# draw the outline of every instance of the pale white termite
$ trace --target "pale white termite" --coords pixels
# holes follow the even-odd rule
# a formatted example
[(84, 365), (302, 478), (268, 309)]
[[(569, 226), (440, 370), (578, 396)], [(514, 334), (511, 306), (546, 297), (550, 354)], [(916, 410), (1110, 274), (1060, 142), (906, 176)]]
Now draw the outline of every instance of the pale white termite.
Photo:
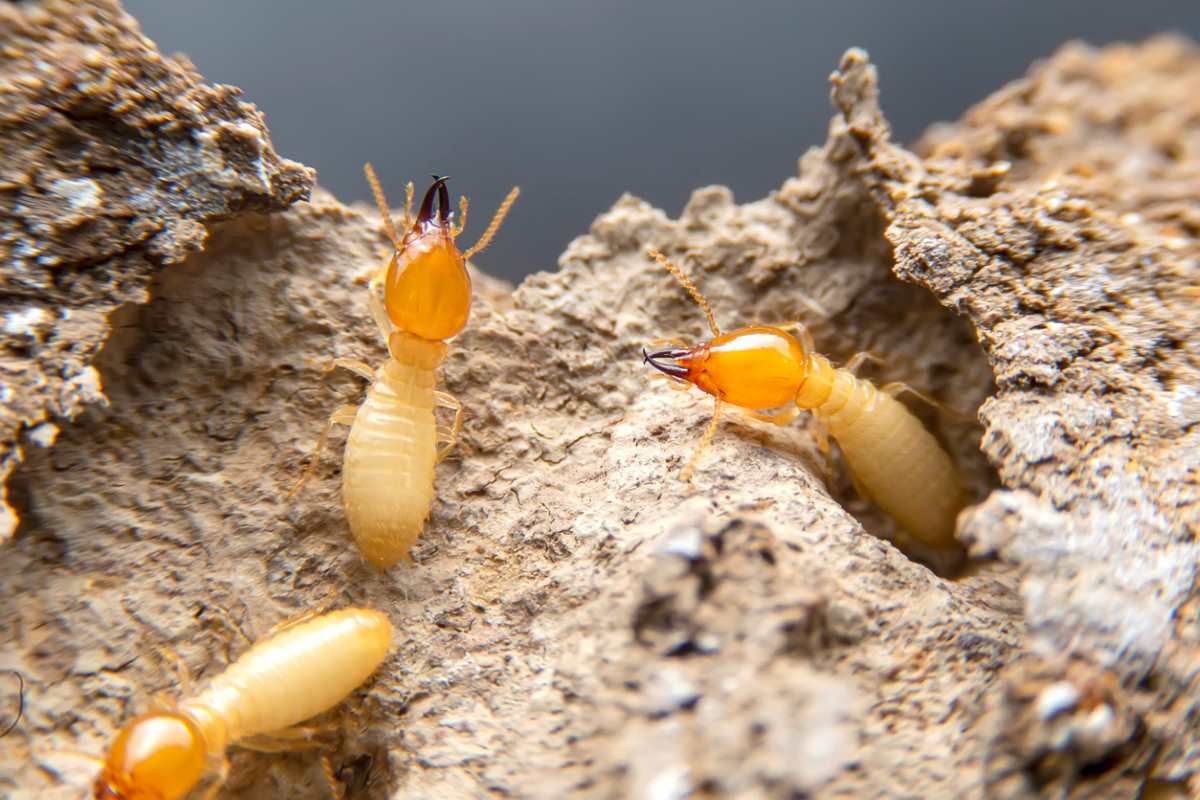
[(937, 441), (892, 394), (907, 387), (895, 383), (880, 390), (846, 368), (838, 369), (814, 350), (811, 338), (799, 322), (787, 326), (799, 332), (798, 337), (779, 327), (753, 326), (722, 334), (706, 300), (681, 269), (653, 250), (649, 254), (676, 278), (703, 309), (715, 339), (692, 347), (680, 346), (644, 354), (644, 361), (681, 384), (693, 384), (716, 399), (715, 413), (697, 451), (683, 472), (688, 481), (699, 457), (715, 433), (723, 402), (746, 409), (785, 408), (774, 415), (743, 411), (756, 419), (781, 425), (789, 422), (805, 409), (813, 411), (836, 440), (861, 489), (914, 537), (939, 549), (950, 550), (959, 547), (955, 534), (957, 516), (967, 499), (956, 465)]
[(370, 609), (348, 608), (291, 622), (251, 648), (198, 694), (170, 703), (169, 708), (144, 714), (131, 720), (116, 737), (92, 790), (96, 800), (175, 800), (188, 794), (211, 769), (217, 777), (204, 796), (213, 797), (228, 773), (227, 748), (234, 744), (271, 751), (303, 747), (313, 734), (297, 725), (337, 705), (374, 672), (388, 654), (393, 629), (385, 614)]
[[(445, 341), (463, 330), (470, 312), (471, 285), (466, 262), (490, 243), (520, 191), (513, 187), (479, 241), (464, 254), (454, 242), (466, 223), (467, 199), (460, 198), (461, 224), (453, 226), (445, 177), (434, 177), (414, 220), (412, 213), (413, 185), (407, 184), (403, 238), (398, 237), (381, 187), (370, 164), (364, 169), (395, 251), (369, 283), (369, 310), (388, 345), (389, 360), (376, 370), (360, 360), (338, 359), (333, 364), (350, 370), (372, 382), (362, 406), (345, 405), (335, 410), (318, 444), (317, 455), (302, 481), (311, 475), (332, 425), (351, 424), (343, 464), (343, 501), (351, 531), (364, 557), (383, 569), (410, 557), (410, 550), (423, 529), (434, 497), (434, 465), (454, 447), (461, 424), (462, 404), (452, 395), (436, 390), (436, 369), (447, 354)], [(433, 411), (439, 407), (455, 410), (450, 426), (437, 424)]]

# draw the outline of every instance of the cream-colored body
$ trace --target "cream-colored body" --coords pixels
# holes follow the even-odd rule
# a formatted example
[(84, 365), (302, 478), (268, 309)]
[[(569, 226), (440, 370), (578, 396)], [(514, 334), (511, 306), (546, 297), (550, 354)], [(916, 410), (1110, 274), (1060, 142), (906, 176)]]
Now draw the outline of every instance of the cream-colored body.
[[(753, 325), (722, 334), (706, 299), (686, 275), (659, 252), (650, 249), (649, 255), (678, 280), (703, 310), (715, 338), (692, 348), (674, 339), (675, 347), (652, 353), (643, 350), (643, 360), (677, 383), (694, 385), (716, 398), (712, 420), (681, 477), (688, 481), (701, 454), (716, 433), (723, 402), (742, 407), (753, 418), (779, 425), (787, 424), (803, 410), (812, 411), (836, 439), (861, 490), (918, 540), (941, 549), (958, 549), (955, 533), (958, 512), (963, 508), (966, 495), (953, 461), (923, 425), (885, 389), (881, 391), (868, 381), (857, 378), (850, 369), (838, 369), (814, 351), (812, 339), (802, 324), (795, 322), (780, 327)], [(752, 410), (787, 405), (786, 409), (773, 415)], [(852, 366), (870, 354), (863, 353), (851, 360)]]
[[(412, 213), (413, 184), (406, 185), (403, 238), (398, 235), (381, 186), (369, 163), (364, 168), (394, 251), (370, 281), (368, 301), (372, 317), (388, 345), (389, 361), (377, 370), (359, 360), (336, 359), (332, 365), (348, 368), (372, 382), (362, 406), (344, 406), (335, 411), (318, 444), (316, 457), (293, 493), (313, 474), (329, 429), (336, 424), (352, 425), (346, 445), (343, 470), (343, 501), (351, 531), (364, 557), (384, 569), (401, 560), (411, 560), (410, 551), (423, 529), (433, 503), (435, 464), (453, 448), (461, 426), (462, 404), (450, 394), (436, 390), (436, 370), (446, 355), (446, 341), (461, 332), (469, 317), (472, 287), (466, 261), (488, 245), (520, 191), (513, 187), (480, 240), (463, 254), (454, 242), (465, 224), (467, 198), (460, 198), (461, 224), (453, 226), (445, 177), (435, 177), (414, 220)], [(435, 421), (434, 408), (454, 410), (453, 424), (444, 428)]]
[(364, 402), (358, 409), (346, 444), (343, 469), (343, 501), (352, 533), (365, 558), (384, 569), (409, 556), (410, 550), (422, 531), (434, 496), (434, 472), (437, 460), (437, 427), (434, 415), (436, 403), (434, 370), (421, 364), (404, 363), (393, 357), (378, 370)]
[(393, 629), (385, 614), (369, 609), (347, 608), (296, 623), (252, 647), (196, 697), (179, 702), (177, 709), (198, 724), (210, 754), (220, 755), (228, 745), (246, 737), (287, 733), (287, 729), (336, 706), (371, 675), (387, 656)]
[(814, 412), (824, 422), (840, 447), (856, 479), (868, 496), (907, 530), (925, 542), (944, 548), (957, 546), (954, 536), (957, 514), (964, 504), (964, 494), (955, 465), (939, 443), (903, 405), (868, 381), (860, 379), (845, 369), (835, 369), (825, 357), (810, 353), (808, 376), (796, 396), (797, 406)]

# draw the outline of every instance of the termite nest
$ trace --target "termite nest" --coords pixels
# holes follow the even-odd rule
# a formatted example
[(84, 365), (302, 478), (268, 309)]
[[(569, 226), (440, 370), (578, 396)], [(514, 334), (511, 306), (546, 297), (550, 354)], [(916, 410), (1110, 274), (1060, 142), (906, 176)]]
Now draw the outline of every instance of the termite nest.
[[(249, 202), (238, 164), (181, 207), (132, 209), (129, 226), (158, 233), (143, 251), (57, 264), (62, 279), (11, 308), (14, 435), (4, 461), (22, 526), (4, 552), (6, 668), (19, 677), (1, 712), (0, 792), (48, 797), (96, 779), (72, 780), (51, 753), (107, 747), (169, 681), (150, 652), (163, 647), (218, 681), (225, 665), (287, 651), (275, 637), (237, 637), (315, 608), (379, 609), (395, 635), (392, 650), (355, 657), (364, 687), (336, 686), (321, 673), (359, 637), (308, 640), (281, 679), (254, 668), (254, 700), (280, 687), (322, 700), (338, 729), (322, 753), (329, 784), (369, 794), (651, 795), (668, 775), (676, 793), (911, 796), (989, 791), (1015, 799), (1052, 786), (1062, 797), (1134, 796), (1152, 781), (1190, 787), (1196, 627), (1192, 604), (1197, 465), (1193, 295), (1176, 286), (1193, 256), (1194, 171), (1185, 160), (1200, 58), (1189, 45), (1161, 41), (1112, 51), (1068, 50), (1007, 91), (910, 151), (893, 143), (876, 101), (874, 69), (852, 50), (833, 77), (836, 115), (826, 146), (811, 150), (776, 192), (740, 206), (723, 187), (698, 189), (677, 218), (627, 195), (567, 247), (556, 272), (533, 274), (514, 290), (479, 281), (466, 296), (462, 262), (444, 241), (454, 210), (438, 177), (411, 222), (431, 223), (436, 277), (417, 288), (458, 286), (455, 306), (435, 331), (390, 314), (387, 285), (403, 284), (404, 237), (378, 208), (344, 205), (319, 188), (302, 204), (304, 170), (262, 150), (273, 193)], [(769, 426), (724, 415), (689, 484), (678, 479), (712, 417), (711, 401), (648, 382), (648, 364), (727, 396), (734, 391), (694, 366), (715, 350), (698, 308), (646, 254), (654, 248), (699, 287), (735, 343), (763, 333), (791, 369), (818, 352), (840, 367), (870, 352), (850, 387), (903, 381), (936, 402), (901, 400), (955, 466), (963, 492), (954, 535), (911, 536), (852, 486), (853, 464), (822, 452), (814, 425)], [(431, 407), (416, 541), (373, 560), (413, 560), (381, 571), (354, 545), (334, 458), (324, 458), (306, 492), (289, 497), (333, 403), (362, 404), (361, 385), (320, 379), (326, 363), (392, 364), (394, 335), (417, 337), (428, 400), (434, 375), (465, 407), (454, 457), (438, 461)], [(240, 758), (224, 791), (232, 797), (325, 796), (312, 759)], [(136, 50), (197, 103), (178, 123), (193, 138), (240, 112), (257, 133), (262, 121), (168, 60)], [(149, 174), (158, 192), (180, 180), (173, 167), (153, 162), (106, 176), (132, 193)], [(119, 747), (103, 786), (148, 786)], [(29, 163), (70, 166), (45, 135)], [(87, 1), (37, 24), (74, 26)], [(1112, 107), (1130, 124), (1094, 135)], [(1042, 652), (1071, 654), (1066, 666), (1039, 663)], [(802, 320), (813, 342), (780, 326)]]

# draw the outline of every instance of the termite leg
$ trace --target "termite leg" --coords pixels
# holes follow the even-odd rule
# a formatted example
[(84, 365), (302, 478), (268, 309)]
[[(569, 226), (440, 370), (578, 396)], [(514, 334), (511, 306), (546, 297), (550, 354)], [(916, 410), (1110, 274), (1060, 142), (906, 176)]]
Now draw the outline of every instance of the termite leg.
[(460, 400), (451, 394), (435, 390), (434, 395), (438, 407), (453, 409), (455, 413), (453, 420), (449, 429), (443, 429), (439, 427), (439, 435), (444, 437), (445, 444), (438, 450), (437, 459), (442, 460), (454, 447), (461, 429), (463, 406)]
[(815, 352), (815, 345), (811, 333), (806, 325), (799, 321), (789, 321), (776, 326), (781, 330), (792, 333), (799, 339), (804, 348), (807, 353), (811, 353)]
[(870, 362), (878, 366), (882, 366), (886, 364), (886, 360), (878, 354), (868, 351), (861, 351), (848, 360), (843, 368), (856, 377), (858, 371), (864, 363)]
[(828, 309), (816, 300), (805, 293), (799, 292), (796, 296), (802, 304), (815, 315), (826, 320), (830, 319), (832, 315)]
[(743, 409), (739, 409), (737, 413), (742, 416), (748, 417), (755, 420), (768, 423), (779, 426), (784, 426), (789, 424), (793, 421), (802, 413), (803, 409), (796, 405), (774, 414), (766, 414), (750, 410)]
[(960, 421), (971, 421), (971, 415), (946, 405), (923, 393), (908, 384), (901, 382), (892, 382), (882, 386), (879, 390), (895, 398), (904, 393), (910, 394), (931, 407)]
[(257, 638), (261, 640), (269, 639), (286, 630), (319, 616), (326, 614), (338, 600), (338, 589), (332, 589), (326, 599), (314, 608), (309, 608), (283, 620), (273, 625), (264, 636)]
[(273, 734), (260, 734), (239, 739), (236, 744), (240, 747), (262, 753), (280, 753), (296, 751), (305, 749), (302, 742), (274, 738)]
[[(183, 659), (169, 647), (162, 645), (149, 645), (157, 660), (158, 669), (172, 672), (172, 678), (177, 687), (181, 689), (184, 694), (190, 694), (191, 688), (191, 673)], [(178, 706), (176, 696), (170, 691), (160, 691), (153, 694), (148, 705), (151, 711), (164, 711), (171, 712), (176, 710)], [(146, 628), (146, 624), (130, 614), (130, 619), (141, 627)]]
[[(373, 280), (369, 288), (368, 306), (371, 315), (384, 341), (388, 340), (391, 330), (391, 325), (377, 283)], [(381, 270), (380, 275), (384, 275), (385, 271)], [(380, 283), (383, 277), (379, 277)]]
[(824, 422), (818, 419), (812, 430), (813, 434), (818, 450), (822, 455), (828, 457), (831, 451), (830, 439), (828, 430)]
[(848, 473), (853, 487), (857, 495), (864, 500), (873, 501), (871, 495), (853, 470), (848, 468)]
[(319, 466), (321, 454), (329, 434), (335, 424), (349, 425), (353, 423), (358, 409), (353, 405), (343, 405), (333, 412), (319, 438), (316, 449), (311, 461), (299, 480), (285, 498), (290, 498), (295, 495), (314, 474)]
[(323, 606), (321, 608), (315, 609), (308, 609), (273, 625), (262, 639), (269, 639), (286, 630), (322, 614), (328, 609)]
[(326, 744), (321, 738), (333, 735), (339, 729), (334, 724), (309, 726), (295, 726), (263, 734), (259, 734), (237, 740), (240, 747), (267, 753), (282, 752), (310, 749)]
[(436, 459), (438, 463), (453, 451), (457, 441), (457, 432), (451, 429), (444, 428), (439, 426), (437, 431), (439, 447), (436, 455)]
[(715, 399), (714, 409), (711, 421), (694, 453), (682, 472), (680, 477), (682, 481), (689, 483), (700, 458), (715, 436), (719, 423), (722, 405), (720, 399)]
[(398, 250), (394, 250), (391, 256), (381, 262), (379, 267), (370, 272), (371, 276), (368, 286), (370, 291), (373, 295), (379, 293), (380, 287), (386, 278), (387, 273), (396, 257)]
[(225, 783), (228, 777), (230, 767), (229, 760), (223, 755), (217, 768), (217, 775), (212, 785), (207, 789), (202, 797), (202, 800), (213, 800)]
[(172, 712), (176, 710), (178, 705), (174, 697), (169, 692), (163, 691), (154, 694), (148, 704), (149, 710), (157, 712)]
[(652, 373), (649, 377), (655, 380), (664, 380), (668, 382), (668, 387), (674, 391), (687, 392), (692, 388), (692, 384), (685, 381), (663, 373)]
[(255, 640), (249, 636), (228, 610), (216, 604), (208, 605), (208, 608), (216, 612), (225, 626), (240, 638), (247, 647), (253, 646)]
[[(823, 464), (822, 477), (826, 486), (832, 485), (834, 478), (834, 467), (831, 453), (830, 434), (826, 424), (820, 417), (814, 417), (811, 429), (812, 435)], [(852, 475), (852, 480), (858, 480)]]
[(341, 358), (337, 358), (329, 362), (325, 369), (326, 374), (333, 372), (336, 368), (342, 368), (352, 372), (369, 381), (373, 381), (375, 376), (375, 371), (367, 364), (361, 360)]
[(179, 686), (182, 695), (187, 696), (191, 694), (192, 683), (190, 671), (185, 661), (173, 650), (164, 646), (157, 646), (155, 650), (161, 661), (169, 665), (174, 675), (175, 682)]

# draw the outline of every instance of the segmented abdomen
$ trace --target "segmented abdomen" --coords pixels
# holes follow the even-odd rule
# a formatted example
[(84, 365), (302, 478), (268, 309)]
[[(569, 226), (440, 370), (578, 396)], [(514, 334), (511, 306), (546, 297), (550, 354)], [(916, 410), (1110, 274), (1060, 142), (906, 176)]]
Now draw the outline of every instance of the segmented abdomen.
[(375, 565), (386, 568), (409, 556), (409, 551), (423, 529), (434, 495), (434, 473), (436, 462), (436, 424), (434, 416), (435, 372), (403, 364), (391, 358), (379, 371), (358, 411), (347, 441), (343, 467), (343, 498), (350, 528), (363, 555)]
[(255, 645), (219, 676), (195, 699), (182, 703), (185, 710), (190, 706), (211, 714), (224, 723), (229, 742), (248, 736), (279, 731), (317, 715), (339, 703), (371, 675), (387, 655), (393, 629), (385, 614), (369, 609), (350, 608), (336, 611), (297, 624)]
[(873, 501), (909, 532), (923, 541), (942, 548), (953, 547), (957, 515), (964, 505), (964, 493), (956, 467), (950, 457), (916, 417), (890, 395), (879, 391), (868, 381), (859, 379), (845, 370), (832, 370), (831, 394), (813, 410), (825, 420), (856, 478)]

